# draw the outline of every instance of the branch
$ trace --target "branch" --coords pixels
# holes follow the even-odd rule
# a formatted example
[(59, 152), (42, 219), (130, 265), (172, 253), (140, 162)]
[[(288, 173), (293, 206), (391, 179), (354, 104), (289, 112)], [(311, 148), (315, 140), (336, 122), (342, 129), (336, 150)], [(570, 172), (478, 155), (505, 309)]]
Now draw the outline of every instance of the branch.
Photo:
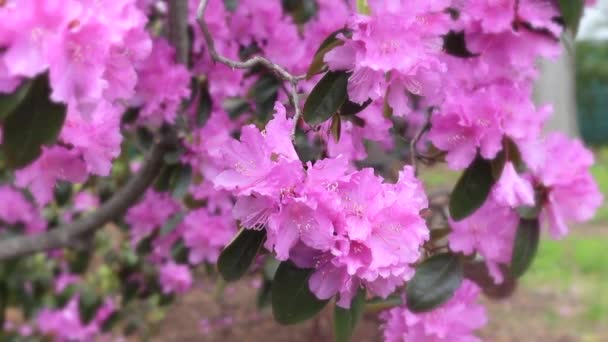
[(297, 85), (299, 81), (305, 79), (306, 75), (294, 76), (282, 67), (261, 56), (255, 56), (244, 61), (233, 60), (221, 55), (217, 52), (213, 38), (204, 19), (205, 11), (209, 0), (201, 0), (197, 10), (197, 19), (208, 49), (209, 54), (214, 61), (225, 65), (234, 69), (249, 69), (258, 66), (263, 66), (270, 70), (281, 79), (291, 84), (291, 91), (287, 94), (294, 105), (295, 113), (294, 118), (294, 126), (292, 134), (292, 141), (295, 137), (295, 131), (302, 112), (299, 107), (299, 97), (297, 89)]
[[(147, 155), (139, 171), (130, 180), (96, 211), (68, 225), (57, 227), (52, 230), (37, 235), (23, 236), (0, 240), (0, 261), (29, 255), (38, 252), (78, 245), (82, 237), (91, 234), (116, 218), (123, 216), (128, 209), (135, 204), (151, 185), (162, 168), (165, 154), (177, 144), (175, 130), (170, 128), (159, 137)], [(176, 50), (176, 56), (179, 63), (187, 64), (189, 50), (188, 37), (188, 0), (170, 0), (169, 5), (169, 37)]]
[(417, 145), (421, 139), (424, 134), (431, 128), (431, 121), (430, 123), (431, 114), (429, 113), (426, 118), (424, 123), (413, 139), (410, 144), (410, 156), (411, 164), (414, 169), (415, 175), (418, 176), (418, 159), (419, 153), (417, 149)]
[(188, 65), (189, 50), (188, 25), (188, 0), (169, 0), (169, 24), (168, 33), (169, 39), (175, 47), (177, 61), (185, 65)]
[(123, 215), (127, 209), (137, 202), (140, 197), (153, 182), (162, 166), (165, 153), (173, 146), (173, 142), (167, 137), (163, 137), (156, 143), (148, 154), (141, 168), (136, 175), (131, 178), (125, 186), (115, 193), (113, 197), (106, 202), (95, 212), (78, 220), (74, 223), (59, 227), (41, 234), (26, 236), (21, 236), (0, 241), (0, 261), (17, 257), (21, 257), (38, 252), (71, 246), (83, 236), (93, 232), (112, 220)]

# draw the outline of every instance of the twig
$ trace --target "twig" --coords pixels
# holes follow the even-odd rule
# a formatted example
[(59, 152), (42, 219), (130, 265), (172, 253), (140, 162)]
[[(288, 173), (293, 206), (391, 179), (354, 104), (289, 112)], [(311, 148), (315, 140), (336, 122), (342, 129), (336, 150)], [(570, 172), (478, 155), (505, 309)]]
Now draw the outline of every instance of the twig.
[(295, 133), (298, 121), (301, 116), (301, 111), (299, 107), (299, 97), (297, 87), (298, 82), (306, 78), (306, 75), (294, 76), (282, 67), (261, 56), (255, 56), (243, 61), (233, 60), (221, 55), (217, 52), (213, 38), (204, 19), (205, 11), (209, 0), (201, 0), (197, 10), (197, 19), (208, 49), (209, 54), (214, 61), (225, 65), (234, 69), (249, 69), (259, 65), (263, 66), (270, 70), (278, 76), (282, 80), (290, 83), (291, 87), (291, 91), (287, 94), (290, 98), (294, 106), (295, 113), (293, 118), (294, 120), (294, 127), (292, 133), (292, 140), (295, 139)]
[(417, 145), (421, 139), (424, 134), (431, 128), (431, 124), (430, 119), (432, 114), (429, 112), (423, 125), (417, 133), (413, 140), (411, 141), (410, 146), (410, 160), (416, 176), (418, 175), (418, 154)]

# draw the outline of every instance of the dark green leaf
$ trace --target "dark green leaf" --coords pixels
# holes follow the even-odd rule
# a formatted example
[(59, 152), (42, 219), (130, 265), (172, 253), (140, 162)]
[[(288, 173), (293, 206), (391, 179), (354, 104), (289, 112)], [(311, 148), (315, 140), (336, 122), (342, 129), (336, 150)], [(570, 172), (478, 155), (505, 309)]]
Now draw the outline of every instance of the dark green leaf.
[(83, 274), (88, 268), (90, 261), (92, 257), (93, 251), (89, 249), (82, 249), (82, 250), (70, 252), (68, 259), (69, 268), (72, 273), (77, 274)]
[(160, 295), (158, 304), (161, 306), (167, 306), (173, 303), (175, 299), (175, 295), (171, 293), (172, 294), (162, 294)]
[(200, 86), (199, 101), (196, 118), (196, 123), (198, 127), (204, 126), (210, 117), (213, 105), (213, 101), (209, 92), (208, 86), (205, 81), (205, 84)]
[(577, 32), (584, 9), (584, 0), (559, 0), (559, 4), (565, 26), (572, 31), (575, 36)]
[(165, 236), (173, 232), (182, 221), (185, 216), (185, 212), (181, 212), (174, 215), (161, 227), (160, 232), (160, 236)]
[(314, 88), (310, 94), (304, 106), (303, 112), (305, 121), (312, 125), (317, 125), (326, 121), (338, 111), (347, 98), (347, 85), (349, 74), (345, 72), (328, 72), (325, 75)]
[(42, 145), (50, 145), (54, 144), (60, 132), (66, 117), (66, 109), (65, 105), (52, 102), (49, 97), (51, 92), (47, 76), (41, 76), (34, 80), (30, 90), (24, 98), (5, 121), (3, 127), (3, 142), (2, 146), (7, 163), (12, 168), (23, 168), (40, 156)]
[(280, 262), (276, 259), (270, 255), (265, 260), (263, 269), (265, 278), (269, 280), (273, 279), (280, 264)]
[(0, 94), (0, 121), (4, 120), (7, 117), (12, 114), (17, 107), (23, 100), (29, 92), (31, 85), (31, 81), (26, 81), (16, 89), (13, 93), (9, 94)]
[(285, 11), (289, 13), (293, 18), (294, 22), (298, 24), (303, 24), (315, 16), (318, 10), (318, 5), (316, 0), (282, 0), (282, 4)]
[(511, 272), (513, 276), (520, 277), (525, 273), (532, 263), (538, 249), (540, 233), (540, 225), (538, 219), (525, 219), (521, 218), (519, 224), (515, 241), (512, 254), (511, 267)]
[(8, 299), (8, 288), (5, 279), (1, 279), (3, 280), (0, 280), (0, 323), (2, 327), (4, 327), (6, 310)]
[(339, 111), (340, 115), (343, 116), (350, 116), (355, 115), (367, 108), (372, 102), (371, 98), (362, 104), (358, 104), (351, 101), (347, 99), (341, 107)]
[(175, 168), (174, 168), (169, 182), (169, 186), (171, 190), (172, 195), (177, 198), (185, 196), (192, 180), (192, 169), (190, 165), (179, 165)]
[(272, 302), (273, 316), (278, 323), (286, 325), (300, 323), (313, 317), (324, 308), (328, 300), (321, 301), (310, 291), (308, 281), (314, 269), (301, 269), (289, 262), (282, 262), (277, 270), (273, 281), (272, 296)]
[(327, 53), (335, 48), (335, 47), (343, 45), (344, 43), (341, 39), (337, 39), (339, 35), (343, 35), (348, 37), (352, 36), (352, 32), (348, 29), (343, 28), (332, 33), (322, 42), (320, 46), (315, 53), (311, 65), (310, 65), (306, 75), (308, 80), (315, 75), (321, 73), (325, 66), (324, 58)]
[(154, 232), (153, 234), (148, 236), (143, 239), (137, 244), (136, 251), (138, 255), (146, 255), (148, 254), (152, 251), (153, 247), (153, 243), (156, 239), (158, 237), (158, 233)]
[(55, 200), (59, 206), (63, 206), (67, 204), (69, 201), (71, 197), (72, 193), (72, 184), (68, 182), (64, 181), (58, 181), (54, 189), (54, 196)]
[(422, 312), (431, 310), (439, 306), (449, 300), (460, 286), (463, 278), (463, 270), (458, 256), (451, 253), (447, 253), (434, 256), (428, 259), (418, 266), (414, 278), (408, 282), (406, 290), (406, 300), (408, 308), (414, 312)]
[(331, 135), (333, 136), (336, 142), (339, 142), (341, 135), (341, 119), (339, 115), (334, 115), (332, 119), (332, 122), (330, 128)]
[(218, 260), (218, 269), (223, 278), (228, 282), (237, 280), (245, 274), (253, 262), (258, 252), (266, 237), (266, 230), (261, 230), (241, 229), (238, 235), (224, 249), (221, 253)]
[(232, 12), (236, 10), (238, 5), (238, 0), (223, 0), (224, 2), (225, 9)]
[(160, 173), (157, 178), (154, 185), (154, 189), (158, 192), (165, 192), (169, 191), (170, 187), (170, 184), (172, 176), (174, 169), (178, 166), (174, 165), (166, 165), (161, 169)]
[(258, 79), (249, 91), (249, 97), (253, 99), (256, 105), (256, 115), (260, 121), (265, 122), (269, 119), (278, 97), (278, 92), (281, 86), (281, 81), (271, 74), (264, 74)]
[(451, 215), (454, 220), (459, 221), (471, 215), (483, 205), (488, 197), (492, 188), (496, 181), (493, 174), (492, 162), (484, 159), (479, 155), (467, 169), (466, 169), (456, 185), (451, 195), (449, 206)]
[(166, 164), (171, 165), (177, 164), (181, 161), (183, 154), (184, 156), (185, 149), (183, 146), (178, 146), (165, 154), (163, 159)]
[(120, 315), (118, 311), (114, 311), (103, 323), (101, 326), (101, 331), (106, 333), (112, 330), (115, 325), (120, 321)]
[(455, 31), (449, 31), (443, 38), (443, 49), (446, 53), (456, 57), (465, 58), (469, 58), (478, 56), (480, 54), (476, 54), (469, 51), (466, 44), (465, 34), (464, 31), (457, 32)]
[(79, 312), (81, 320), (85, 325), (89, 323), (95, 316), (98, 310), (101, 306), (103, 302), (101, 297), (97, 295), (94, 291), (89, 289), (86, 289), (80, 292), (79, 303)]
[(55, 303), (57, 308), (63, 308), (66, 306), (70, 299), (72, 299), (77, 290), (77, 288), (75, 284), (70, 284), (70, 285), (66, 287), (63, 291), (55, 296)]
[(351, 307), (348, 309), (344, 309), (336, 305), (334, 313), (334, 330), (335, 334), (334, 339), (337, 342), (347, 342), (351, 340), (356, 327), (364, 312), (366, 301), (366, 289), (360, 288), (351, 303)]
[(172, 255), (173, 259), (176, 263), (183, 264), (187, 264), (189, 260), (189, 250), (181, 239), (173, 246), (172, 251)]
[(259, 290), (257, 296), (257, 305), (258, 309), (260, 309), (264, 308), (270, 304), (271, 302), (272, 283), (270, 280), (264, 279), (263, 282), (262, 286)]

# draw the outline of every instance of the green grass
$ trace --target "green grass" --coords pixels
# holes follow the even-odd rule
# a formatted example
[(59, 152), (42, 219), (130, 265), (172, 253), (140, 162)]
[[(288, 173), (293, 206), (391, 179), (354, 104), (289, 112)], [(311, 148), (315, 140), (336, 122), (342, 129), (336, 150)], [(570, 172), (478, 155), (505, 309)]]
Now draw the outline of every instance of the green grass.
[(541, 244), (536, 258), (531, 268), (522, 280), (525, 287), (532, 288), (549, 288), (556, 293), (565, 293), (573, 289), (580, 295), (579, 303), (583, 308), (579, 318), (586, 322), (595, 323), (608, 320), (608, 267), (605, 250), (608, 245), (608, 235), (591, 237), (579, 236), (575, 234), (561, 241), (543, 240)]
[[(602, 149), (595, 152), (596, 156), (596, 164), (592, 168), (592, 173), (605, 197), (608, 198), (608, 149)], [(595, 223), (608, 223), (608, 204), (605, 200), (601, 208), (600, 207), (594, 220)]]

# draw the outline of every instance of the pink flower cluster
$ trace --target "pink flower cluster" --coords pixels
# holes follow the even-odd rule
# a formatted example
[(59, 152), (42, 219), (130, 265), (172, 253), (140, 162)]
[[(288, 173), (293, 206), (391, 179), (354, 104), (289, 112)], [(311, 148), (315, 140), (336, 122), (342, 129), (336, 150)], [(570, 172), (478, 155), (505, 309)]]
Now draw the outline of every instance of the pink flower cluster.
[(62, 180), (78, 183), (85, 181), (89, 174), (106, 176), (110, 174), (113, 159), (120, 154), (122, 140), (120, 121), (127, 104), (142, 107), (142, 119), (155, 124), (174, 120), (179, 103), (189, 96), (190, 73), (172, 59), (172, 47), (162, 40), (152, 40), (146, 29), (147, 17), (135, 1), (125, 0), (106, 2), (88, 0), (84, 1), (7, 0), (0, 7), (0, 92), (12, 92), (22, 81), (48, 72), (52, 91), (51, 97), (53, 101), (65, 103), (68, 107), (67, 118), (59, 139), (63, 146), (45, 149), (39, 160), (17, 173), (18, 185), (30, 188), (41, 206), (48, 203), (55, 181)]
[(477, 301), (481, 292), (479, 287), (466, 279), (450, 300), (438, 308), (428, 313), (417, 314), (410, 311), (405, 307), (394, 308), (381, 314), (381, 318), (384, 322), (382, 328), (385, 342), (417, 341), (448, 342), (475, 342), (482, 341), (472, 333), (486, 324), (487, 320), (485, 309)]
[(12, 225), (23, 224), (25, 231), (29, 234), (41, 232), (46, 229), (46, 224), (37, 207), (26, 199), (24, 195), (12, 187), (7, 185), (2, 185), (0, 188), (0, 228), (5, 229), (7, 225)]
[(385, 297), (413, 276), (414, 269), (410, 266), (420, 257), (420, 247), (428, 238), (428, 229), (419, 212), (427, 206), (427, 200), (420, 182), (414, 176), (411, 167), (404, 168), (396, 184), (385, 183), (370, 168), (355, 172), (348, 164), (348, 160), (340, 156), (302, 165), (289, 138), (294, 122), (286, 118), (283, 106), (277, 103), (275, 116), (261, 133), (255, 126), (244, 126), (240, 140), (233, 140), (224, 151), (225, 170), (212, 180), (216, 187), (234, 192), (237, 199), (233, 215), (248, 229), (265, 229), (267, 233), (265, 247), (274, 252), (279, 260), (290, 260), (300, 267), (315, 269), (309, 283), (311, 290), (321, 299), (328, 299), (339, 293), (339, 305), (349, 308), (351, 299), (360, 286), (364, 286), (373, 294)]
[(368, 16), (356, 14), (349, 19), (348, 27), (353, 31), (352, 38), (345, 41), (344, 45), (335, 48), (324, 57), (331, 70), (347, 70), (353, 73), (349, 80), (348, 93), (351, 101), (362, 104), (369, 99), (386, 98), (396, 115), (403, 115), (410, 112), (407, 93), (431, 97), (435, 95), (442, 75), (446, 70), (446, 65), (441, 59), (442, 35), (449, 31), (449, 17), (445, 11), (451, 1), (388, 1), (374, 0), (369, 2), (372, 14)]
[(115, 310), (115, 304), (111, 298), (107, 298), (100, 308), (98, 309), (93, 318), (88, 324), (84, 324), (80, 319), (79, 306), (79, 296), (74, 296), (64, 308), (55, 310), (49, 309), (44, 309), (37, 314), (36, 323), (38, 330), (45, 335), (53, 337), (55, 341), (83, 341), (92, 340), (101, 333), (101, 327)]
[(526, 145), (526, 149), (522, 151), (528, 170), (519, 175), (511, 162), (507, 163), (501, 177), (495, 186), (489, 198), (482, 208), (466, 219), (457, 222), (451, 221), (450, 225), (453, 231), (449, 237), (449, 244), (451, 249), (468, 255), (476, 252), (483, 256), (494, 280), (499, 283), (503, 281), (503, 276), (499, 268), (500, 264), (509, 264), (516, 231), (519, 221), (519, 216), (516, 209), (521, 206), (531, 207), (538, 206), (540, 210), (540, 219), (542, 224), (547, 227), (553, 238), (561, 238), (568, 232), (567, 223), (580, 223), (591, 219), (603, 201), (603, 197), (590, 172), (590, 167), (593, 163), (593, 155), (578, 140), (571, 140), (558, 133), (553, 133), (543, 140), (532, 145)]

